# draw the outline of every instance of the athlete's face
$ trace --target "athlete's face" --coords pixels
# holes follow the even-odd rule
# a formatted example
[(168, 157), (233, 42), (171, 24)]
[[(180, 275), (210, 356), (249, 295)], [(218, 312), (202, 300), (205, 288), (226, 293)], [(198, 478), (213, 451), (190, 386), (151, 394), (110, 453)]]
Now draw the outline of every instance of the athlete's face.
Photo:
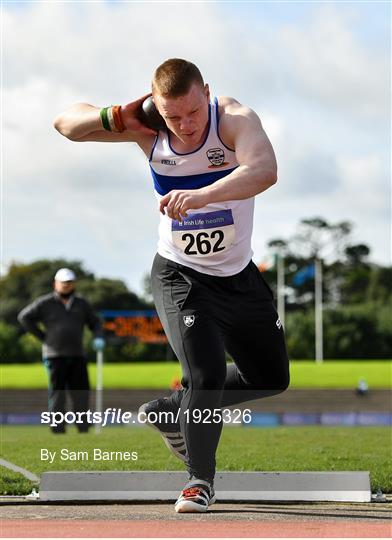
[(154, 102), (160, 113), (163, 117), (169, 130), (175, 134), (181, 142), (188, 146), (196, 145), (204, 137), (208, 122), (208, 108), (210, 97), (208, 84), (203, 87), (194, 82), (186, 95), (174, 98), (163, 97), (158, 93), (154, 93)]

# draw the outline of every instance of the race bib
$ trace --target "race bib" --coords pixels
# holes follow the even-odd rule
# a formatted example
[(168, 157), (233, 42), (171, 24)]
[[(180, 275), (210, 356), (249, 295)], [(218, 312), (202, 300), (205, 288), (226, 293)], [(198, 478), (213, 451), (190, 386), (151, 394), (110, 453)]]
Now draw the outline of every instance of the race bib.
[(232, 211), (228, 209), (205, 213), (190, 214), (181, 222), (174, 220), (172, 222), (172, 235), (173, 243), (186, 255), (194, 257), (210, 257), (230, 248), (233, 244), (235, 239), (235, 229)]

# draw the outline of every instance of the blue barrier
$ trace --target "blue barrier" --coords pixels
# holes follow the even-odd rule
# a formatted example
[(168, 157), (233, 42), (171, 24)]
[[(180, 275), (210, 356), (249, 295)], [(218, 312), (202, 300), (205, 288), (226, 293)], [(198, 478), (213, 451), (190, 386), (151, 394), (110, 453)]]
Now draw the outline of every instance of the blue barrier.
[[(363, 412), (357, 413), (324, 413), (320, 414), (300, 413), (285, 413), (281, 414), (269, 413), (253, 413), (251, 416), (251, 422), (241, 424), (245, 427), (273, 427), (281, 425), (288, 426), (308, 426), (312, 425), (335, 426), (392, 426), (392, 413), (374, 412)], [(0, 416), (0, 425), (40, 425), (40, 414), (22, 413), (2, 413)], [(107, 425), (122, 425), (119, 423), (115, 423)], [(131, 424), (124, 424), (128, 426)]]
[(243, 423), (244, 426), (248, 426), (252, 427), (256, 426), (261, 427), (265, 427), (278, 426), (280, 423), (280, 419), (278, 414), (272, 413), (251, 413), (251, 423)]
[(291, 426), (296, 425), (315, 425), (320, 423), (320, 414), (298, 413), (283, 413), (282, 418), (282, 424)]

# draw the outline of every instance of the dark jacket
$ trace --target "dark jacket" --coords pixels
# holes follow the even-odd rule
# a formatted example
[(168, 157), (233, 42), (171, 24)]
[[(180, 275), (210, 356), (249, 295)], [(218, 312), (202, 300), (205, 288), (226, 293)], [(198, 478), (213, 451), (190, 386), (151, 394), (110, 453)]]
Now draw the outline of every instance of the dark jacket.
[[(78, 295), (73, 295), (66, 307), (61, 301), (56, 291), (38, 298), (19, 313), (18, 320), (25, 329), (40, 339), (43, 343), (43, 356), (47, 358), (62, 356), (68, 357), (83, 356), (83, 331), (86, 324), (97, 337), (102, 335), (102, 328), (100, 320), (86, 300)], [(43, 331), (39, 326), (39, 322), (45, 327)]]

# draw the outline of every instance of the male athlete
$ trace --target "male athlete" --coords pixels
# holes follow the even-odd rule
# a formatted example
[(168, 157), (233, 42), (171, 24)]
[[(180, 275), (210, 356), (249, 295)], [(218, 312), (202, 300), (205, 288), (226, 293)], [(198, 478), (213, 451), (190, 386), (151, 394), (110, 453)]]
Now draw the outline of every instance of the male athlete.
[[(190, 478), (175, 505), (176, 512), (205, 512), (214, 501), (215, 455), (223, 423), (230, 413), (224, 407), (249, 400), (279, 394), (289, 386), (289, 370), (283, 330), (274, 306), (272, 293), (252, 261), (251, 238), (253, 222), (254, 198), (277, 182), (277, 168), (274, 152), (257, 115), (231, 97), (210, 98), (210, 92), (195, 64), (179, 59), (169, 59), (156, 69), (152, 83), (152, 98), (167, 127), (156, 132), (140, 122), (140, 108), (147, 95), (126, 105), (100, 108), (79, 102), (55, 119), (54, 125), (59, 132), (73, 141), (136, 142), (148, 157), (160, 211), (159, 243), (152, 269), (152, 287), (156, 308), (169, 341), (182, 366), (182, 389), (163, 399), (155, 400), (142, 406), (140, 412), (171, 413), (171, 420), (152, 422), (174, 454), (186, 463)], [(226, 365), (225, 350), (235, 362)]]

